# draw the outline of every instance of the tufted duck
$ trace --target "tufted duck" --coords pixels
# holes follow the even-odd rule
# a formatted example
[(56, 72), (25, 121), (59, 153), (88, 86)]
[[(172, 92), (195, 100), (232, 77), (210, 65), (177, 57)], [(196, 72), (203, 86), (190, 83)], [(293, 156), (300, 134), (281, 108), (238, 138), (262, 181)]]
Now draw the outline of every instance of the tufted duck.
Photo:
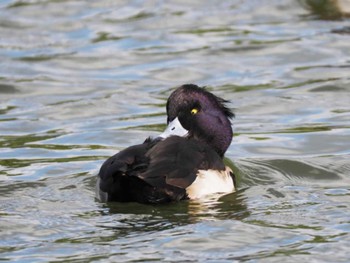
[(151, 203), (162, 203), (190, 199), (197, 199), (213, 193), (229, 193), (235, 190), (235, 182), (232, 170), (223, 164), (223, 157), (232, 140), (232, 129), (230, 120), (234, 115), (225, 105), (227, 101), (218, 97), (204, 89), (192, 84), (186, 84), (176, 89), (170, 96), (166, 104), (168, 126), (164, 132), (154, 139), (148, 138), (144, 143), (126, 148), (105, 161), (99, 172), (97, 186), (99, 198), (103, 201), (109, 201)]

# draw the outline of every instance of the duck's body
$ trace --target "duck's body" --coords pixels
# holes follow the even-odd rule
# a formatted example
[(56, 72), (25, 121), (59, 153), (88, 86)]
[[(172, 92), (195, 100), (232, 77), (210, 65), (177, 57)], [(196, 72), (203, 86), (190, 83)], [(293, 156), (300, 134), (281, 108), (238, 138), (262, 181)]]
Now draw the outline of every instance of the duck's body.
[(168, 123), (169, 125), (165, 133), (154, 139), (148, 138), (143, 144), (132, 146), (109, 158), (102, 166), (99, 173), (97, 186), (99, 190), (100, 199), (104, 201), (119, 201), (123, 202), (134, 201), (142, 203), (162, 203), (187, 199), (193, 199), (200, 198), (206, 195), (216, 193), (228, 193), (235, 190), (233, 172), (223, 164), (223, 155), (232, 140), (232, 131), (230, 119), (233, 115), (224, 105), (225, 101), (194, 85), (184, 85), (173, 92), (167, 103)]

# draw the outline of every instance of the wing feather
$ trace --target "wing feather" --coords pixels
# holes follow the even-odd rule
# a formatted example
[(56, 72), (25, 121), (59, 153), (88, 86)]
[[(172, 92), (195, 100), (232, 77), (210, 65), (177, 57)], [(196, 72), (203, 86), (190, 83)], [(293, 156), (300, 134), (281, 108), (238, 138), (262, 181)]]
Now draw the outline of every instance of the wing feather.
[(146, 156), (150, 159), (150, 163), (146, 171), (139, 176), (150, 184), (156, 187), (165, 183), (166, 184), (184, 189), (193, 183), (196, 178), (198, 170), (205, 170), (210, 169), (225, 170), (225, 167), (220, 156), (210, 147), (203, 143), (177, 136), (173, 136), (161, 142), (160, 142), (147, 152)]

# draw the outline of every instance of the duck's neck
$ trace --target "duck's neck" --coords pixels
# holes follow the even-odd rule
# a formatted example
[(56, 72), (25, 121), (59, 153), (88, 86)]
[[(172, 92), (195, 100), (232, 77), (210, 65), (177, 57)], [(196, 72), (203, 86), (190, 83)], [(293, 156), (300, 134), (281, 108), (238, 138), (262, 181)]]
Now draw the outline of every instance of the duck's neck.
[(211, 143), (214, 148), (222, 158), (230, 145), (232, 140), (233, 134), (232, 128), (230, 123), (230, 126), (228, 126), (220, 130), (220, 131), (213, 139), (212, 143)]
[(222, 158), (230, 145), (232, 140), (233, 134), (231, 124), (229, 120), (224, 120), (228, 122), (223, 125), (214, 125), (210, 127), (206, 127), (206, 128), (205, 132), (199, 134), (194, 136), (197, 139), (210, 145)]

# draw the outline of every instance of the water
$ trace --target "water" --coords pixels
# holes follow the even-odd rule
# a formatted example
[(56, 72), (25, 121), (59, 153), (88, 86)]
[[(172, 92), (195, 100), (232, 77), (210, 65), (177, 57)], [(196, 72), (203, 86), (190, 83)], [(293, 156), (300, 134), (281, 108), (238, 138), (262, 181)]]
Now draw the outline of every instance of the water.
[[(102, 262), (106, 261), (217, 262), (249, 261), (254, 262), (348, 262), (350, 241), (350, 76), (350, 49), (349, 18), (338, 9), (329, 6), (332, 1), (305, 1), (152, 1), (57, 1), (45, 0), (21, 1), (5, 0), (0, 3), (0, 260), (15, 262)], [(230, 100), (235, 113), (233, 142), (226, 155), (233, 163), (239, 182), (238, 191), (220, 199), (155, 206), (116, 203), (104, 204), (95, 200), (94, 185), (99, 167), (107, 157), (130, 145), (142, 142), (148, 136), (158, 134), (165, 126), (165, 102), (172, 89), (184, 83), (194, 83), (207, 87), (216, 94)]]

